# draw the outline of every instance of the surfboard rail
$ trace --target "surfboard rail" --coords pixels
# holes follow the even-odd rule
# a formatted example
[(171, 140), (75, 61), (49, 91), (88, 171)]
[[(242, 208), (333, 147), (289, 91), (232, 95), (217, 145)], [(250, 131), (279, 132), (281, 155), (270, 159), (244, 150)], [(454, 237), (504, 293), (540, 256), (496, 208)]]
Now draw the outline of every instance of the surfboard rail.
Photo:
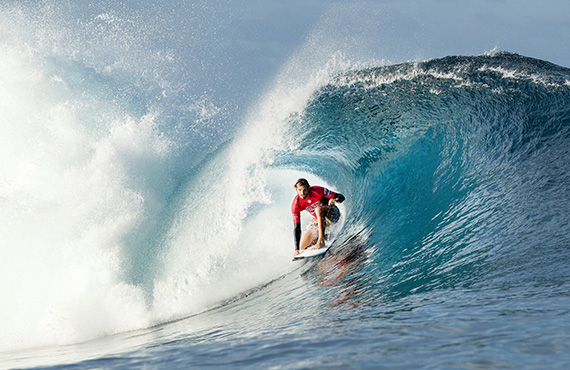
[(293, 261), (305, 259), (319, 256), (323, 255), (328, 251), (329, 247), (330, 246), (326, 246), (318, 249), (306, 249), (299, 254), (297, 256), (293, 257)]

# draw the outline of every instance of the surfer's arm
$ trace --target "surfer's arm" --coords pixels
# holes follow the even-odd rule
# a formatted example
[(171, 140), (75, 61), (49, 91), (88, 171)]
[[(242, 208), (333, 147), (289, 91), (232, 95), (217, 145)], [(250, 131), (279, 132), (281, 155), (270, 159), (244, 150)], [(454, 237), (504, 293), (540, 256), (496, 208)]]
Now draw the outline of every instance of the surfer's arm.
[(301, 223), (299, 222), (295, 222), (294, 225), (294, 232), (295, 246), (295, 250), (298, 251), (299, 249), (301, 234)]
[(323, 187), (314, 187), (316, 188), (322, 192), (323, 197), (321, 200), (324, 204), (333, 205), (336, 203), (342, 203), (345, 199), (345, 198), (342, 194), (338, 193), (335, 192)]
[(295, 256), (299, 253), (301, 233), (301, 223), (300, 214), (301, 210), (299, 206), (299, 198), (300, 197), (296, 196), (293, 201), (291, 209), (294, 225), (294, 230), (295, 252)]
[(345, 198), (342, 194), (338, 193), (336, 193), (334, 197), (329, 201), (329, 205), (334, 205), (336, 203), (342, 203), (345, 199)]

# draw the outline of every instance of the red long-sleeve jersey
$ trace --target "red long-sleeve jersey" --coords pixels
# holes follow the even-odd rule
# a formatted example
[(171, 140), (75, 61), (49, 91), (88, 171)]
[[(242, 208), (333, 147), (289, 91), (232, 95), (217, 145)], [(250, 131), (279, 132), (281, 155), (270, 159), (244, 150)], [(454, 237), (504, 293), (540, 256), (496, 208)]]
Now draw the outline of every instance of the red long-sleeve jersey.
[(308, 211), (314, 218), (316, 218), (315, 209), (320, 206), (328, 204), (328, 201), (325, 199), (334, 199), (337, 194), (332, 191), (323, 187), (317, 186), (311, 186), (310, 189), (309, 194), (306, 199), (301, 199), (297, 194), (293, 201), (291, 209), (292, 214), (294, 223), (300, 222), (300, 212), (304, 210)]

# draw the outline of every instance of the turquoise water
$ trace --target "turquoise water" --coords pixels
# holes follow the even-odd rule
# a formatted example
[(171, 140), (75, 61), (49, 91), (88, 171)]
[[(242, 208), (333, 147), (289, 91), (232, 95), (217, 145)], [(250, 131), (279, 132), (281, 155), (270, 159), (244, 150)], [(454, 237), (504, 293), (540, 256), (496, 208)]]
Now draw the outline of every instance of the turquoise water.
[[(45, 3), (42, 18), (27, 7), (2, 7), (2, 18), (15, 32), (3, 32), (1, 154), (0, 208), (2, 304), (0, 348), (1, 368), (281, 368), (564, 369), (570, 362), (569, 314), (570, 174), (570, 69), (514, 53), (496, 52), (475, 56), (453, 56), (425, 61), (380, 65), (333, 61), (309, 73), (292, 62), (258, 99), (224, 90), (221, 78), (202, 91), (195, 86), (204, 69), (216, 76), (218, 65), (176, 72), (186, 63), (177, 51), (158, 47), (166, 36), (161, 27), (135, 28), (137, 16), (148, 20), (152, 10), (113, 8), (100, 10), (82, 3), (69, 11), (81, 13), (80, 27), (49, 23), (58, 7)], [(295, 194), (291, 184), (301, 176), (346, 195), (330, 253), (313, 263), (291, 262), (293, 243), (290, 203)], [(212, 25), (196, 20), (191, 29), (172, 31), (180, 40)], [(157, 15), (179, 22), (182, 14), (160, 8)], [(197, 35), (190, 51), (205, 52)]]

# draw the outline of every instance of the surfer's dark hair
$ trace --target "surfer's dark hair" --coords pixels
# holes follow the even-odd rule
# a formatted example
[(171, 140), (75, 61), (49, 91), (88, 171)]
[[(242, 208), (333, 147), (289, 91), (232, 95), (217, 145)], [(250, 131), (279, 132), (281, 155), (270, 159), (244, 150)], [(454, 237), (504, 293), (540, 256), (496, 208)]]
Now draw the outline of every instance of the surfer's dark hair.
[(309, 183), (306, 179), (302, 178), (299, 178), (296, 182), (294, 186), (294, 188), (297, 188), (298, 185), (304, 186), (308, 186), (310, 187)]

